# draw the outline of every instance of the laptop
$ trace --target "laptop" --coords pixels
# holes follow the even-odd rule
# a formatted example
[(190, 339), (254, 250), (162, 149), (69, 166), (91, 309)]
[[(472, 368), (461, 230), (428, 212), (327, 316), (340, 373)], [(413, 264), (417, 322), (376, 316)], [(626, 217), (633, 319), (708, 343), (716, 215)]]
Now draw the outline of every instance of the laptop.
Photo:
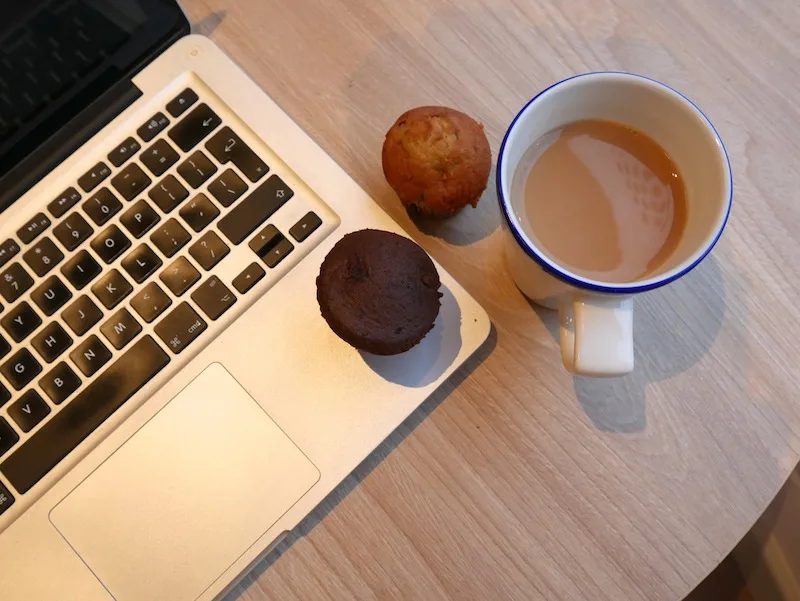
[(320, 316), (314, 283), (324, 256), (345, 233), (365, 228), (404, 232), (210, 39), (190, 34), (190, 25), (174, 0), (31, 0), (4, 4), (0, 32), (0, 512), (0, 597), (5, 601), (203, 600), (221, 598), (485, 341), (491, 328), (486, 313), (440, 265), (442, 305), (435, 327), (421, 344), (400, 356), (380, 357), (359, 353), (334, 335)]

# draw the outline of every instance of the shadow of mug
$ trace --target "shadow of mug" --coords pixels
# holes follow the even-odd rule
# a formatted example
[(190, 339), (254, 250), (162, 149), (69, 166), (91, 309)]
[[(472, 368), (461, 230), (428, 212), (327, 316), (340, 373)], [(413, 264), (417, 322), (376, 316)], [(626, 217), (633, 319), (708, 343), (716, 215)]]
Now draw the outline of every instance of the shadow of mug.
[[(579, 403), (596, 428), (603, 431), (619, 433), (641, 432), (646, 426), (646, 389), (649, 384), (667, 379), (686, 371), (698, 362), (711, 348), (721, 328), (726, 310), (726, 290), (719, 264), (711, 254), (693, 272), (671, 284), (655, 291), (638, 296), (635, 301), (634, 344), (636, 355), (636, 370), (627, 376), (607, 379), (573, 376), (573, 385)], [(559, 320), (557, 312), (545, 309), (529, 301), (554, 339), (559, 340)]]

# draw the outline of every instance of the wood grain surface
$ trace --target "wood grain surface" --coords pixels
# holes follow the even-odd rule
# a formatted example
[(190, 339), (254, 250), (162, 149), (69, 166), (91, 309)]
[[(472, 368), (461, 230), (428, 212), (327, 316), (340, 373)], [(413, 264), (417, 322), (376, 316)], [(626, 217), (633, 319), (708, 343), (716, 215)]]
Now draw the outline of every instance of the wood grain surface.
[[(419, 599), (680, 600), (720, 562), (754, 522), (797, 463), (800, 450), (799, 346), (800, 191), (800, 3), (788, 0), (184, 0), (195, 30), (214, 39), (486, 308), (495, 326), (488, 345), (332, 494), (276, 552), (250, 574), (228, 599), (267, 600)], [(731, 156), (735, 182), (734, 208), (727, 232), (709, 259), (682, 281), (636, 299), (636, 373), (622, 379), (599, 381), (570, 377), (561, 366), (555, 338), (556, 317), (529, 304), (513, 285), (503, 261), (496, 195), (488, 190), (478, 207), (438, 226), (411, 221), (382, 177), (380, 154), (384, 133), (402, 111), (420, 104), (442, 104), (459, 108), (483, 121), (495, 154), (507, 126), (522, 105), (544, 87), (569, 75), (594, 70), (625, 70), (652, 76), (684, 92), (699, 104), (717, 126)]]

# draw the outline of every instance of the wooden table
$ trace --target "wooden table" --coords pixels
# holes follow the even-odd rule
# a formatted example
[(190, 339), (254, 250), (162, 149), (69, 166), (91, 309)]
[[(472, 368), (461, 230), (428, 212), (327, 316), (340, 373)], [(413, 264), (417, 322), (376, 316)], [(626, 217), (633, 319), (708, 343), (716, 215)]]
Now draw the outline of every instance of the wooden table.
[[(800, 4), (792, 0), (251, 0), (184, 0), (195, 29), (213, 38), (487, 309), (495, 328), (485, 348), (339, 487), (276, 553), (249, 575), (231, 599), (256, 600), (430, 599), (679, 600), (713, 569), (747, 531), (799, 461), (800, 405), (797, 378), (800, 355), (800, 205)], [(709, 260), (681, 282), (637, 300), (635, 374), (605, 382), (571, 377), (562, 369), (555, 339), (555, 317), (529, 304), (513, 285), (503, 261), (496, 195), (488, 190), (478, 207), (436, 227), (414, 224), (383, 179), (379, 155), (385, 131), (402, 111), (420, 104), (457, 106), (484, 122), (495, 154), (507, 125), (524, 102), (548, 84), (579, 72), (610, 69), (645, 73), (679, 89), (703, 106), (725, 140), (734, 168), (735, 198), (730, 226)]]

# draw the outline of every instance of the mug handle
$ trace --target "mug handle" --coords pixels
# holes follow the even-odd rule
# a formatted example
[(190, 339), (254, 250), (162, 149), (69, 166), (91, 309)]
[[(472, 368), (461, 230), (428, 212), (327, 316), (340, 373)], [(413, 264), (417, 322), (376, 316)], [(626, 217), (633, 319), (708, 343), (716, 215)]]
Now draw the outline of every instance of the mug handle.
[(562, 359), (565, 367), (571, 372), (576, 374), (599, 377), (619, 376), (632, 372), (634, 367), (633, 338), (633, 297), (572, 297), (564, 300), (559, 306), (560, 340)]

